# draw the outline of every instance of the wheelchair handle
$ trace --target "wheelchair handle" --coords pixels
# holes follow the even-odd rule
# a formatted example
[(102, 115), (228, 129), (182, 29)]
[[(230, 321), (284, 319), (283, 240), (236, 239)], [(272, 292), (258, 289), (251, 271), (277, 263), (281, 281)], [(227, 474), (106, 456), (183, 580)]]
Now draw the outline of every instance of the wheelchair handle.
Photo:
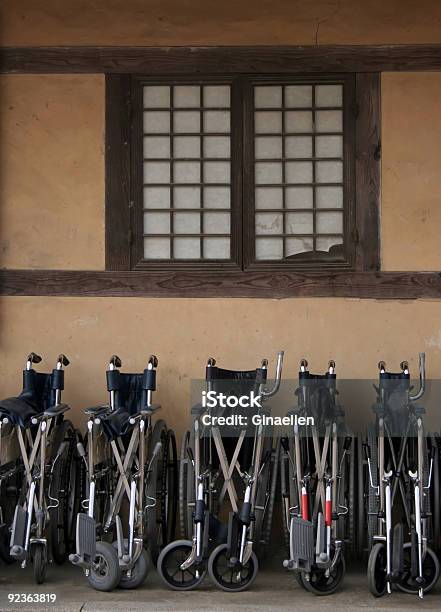
[(111, 369), (118, 368), (120, 368), (122, 365), (121, 359), (116, 355), (114, 355), (110, 358), (109, 365), (110, 366), (112, 366)]
[(384, 361), (380, 361), (378, 364), (378, 369), (381, 371), (379, 372), (384, 371), (386, 370), (386, 363)]
[(334, 360), (330, 360), (328, 363), (328, 372), (331, 374), (333, 374), (335, 370), (336, 366), (335, 362)]
[(300, 364), (300, 371), (303, 372), (307, 370), (308, 366), (308, 361), (305, 359), (301, 359)]
[(421, 398), (425, 391), (425, 353), (419, 353), (419, 371), (420, 387), (417, 393), (414, 395), (409, 394), (409, 401), (413, 402)]
[(57, 363), (57, 369), (62, 369), (62, 366), (66, 367), (67, 366), (71, 363), (70, 362), (68, 358), (63, 354), (61, 354), (58, 356)]
[(37, 364), (41, 362), (43, 358), (39, 355), (33, 352), (32, 352), (28, 355), (27, 359), (26, 368), (27, 370), (31, 369), (33, 363)]
[(261, 394), (262, 396), (267, 398), (271, 397), (277, 393), (280, 387), (283, 364), (284, 351), (280, 351), (278, 354), (277, 361), (275, 381), (272, 389), (262, 389)]
[(216, 361), (215, 359), (210, 357), (207, 362), (207, 367), (214, 367), (216, 365)]
[(157, 368), (158, 366), (158, 358), (154, 355), (149, 356), (148, 365), (147, 369), (151, 370)]

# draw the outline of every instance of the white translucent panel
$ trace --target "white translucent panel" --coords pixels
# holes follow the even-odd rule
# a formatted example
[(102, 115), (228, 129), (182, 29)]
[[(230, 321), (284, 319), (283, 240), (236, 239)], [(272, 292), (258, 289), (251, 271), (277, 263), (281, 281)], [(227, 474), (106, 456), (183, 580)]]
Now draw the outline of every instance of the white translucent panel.
[(200, 238), (189, 238), (177, 237), (173, 239), (174, 259), (200, 259)]
[(225, 237), (221, 237), (217, 238), (210, 237), (203, 239), (203, 253), (204, 259), (230, 259), (230, 239)]
[(285, 165), (285, 173), (286, 177), (285, 179), (287, 183), (308, 183), (312, 182), (313, 176), (312, 166), (312, 162), (287, 162)]
[(204, 107), (224, 107), (226, 108), (230, 107), (230, 86), (226, 85), (208, 85), (203, 87), (203, 103)]
[(313, 233), (313, 213), (307, 213), (309, 212), (301, 213), (294, 212), (292, 213), (286, 213), (285, 224), (286, 229), (286, 233), (293, 234), (308, 234)]
[(143, 86), (143, 102), (144, 108), (166, 108), (170, 106), (170, 87), (161, 85), (153, 85), (149, 86)]
[(167, 160), (167, 162), (144, 162), (144, 170), (143, 175), (144, 179), (144, 183), (170, 183), (170, 164)]
[(329, 111), (316, 111), (315, 116), (315, 128), (316, 132), (343, 132), (343, 115), (342, 111), (336, 110), (331, 110)]
[(315, 103), (316, 107), (329, 107), (342, 106), (343, 100), (343, 85), (329, 85), (317, 85), (315, 89)]
[(255, 132), (259, 134), (270, 133), (281, 133), (282, 129), (282, 113), (280, 112), (265, 111), (255, 112)]
[(337, 183), (343, 181), (343, 166), (342, 162), (336, 161), (331, 161), (327, 162), (316, 162), (316, 181), (319, 183)]
[(200, 208), (200, 187), (193, 186), (189, 187), (173, 187), (173, 208)]
[(312, 111), (287, 111), (285, 114), (285, 132), (313, 132), (313, 126)]
[(221, 133), (230, 133), (230, 111), (204, 111), (203, 116), (203, 128), (204, 132)]
[(203, 166), (203, 177), (204, 183), (223, 183), (228, 184), (230, 181), (230, 170), (231, 166), (230, 162), (205, 162)]
[(173, 107), (200, 107), (200, 87), (193, 85), (180, 85), (178, 86), (174, 86), (173, 95)]
[(313, 251), (313, 239), (309, 237), (301, 238), (300, 236), (295, 238), (287, 238), (285, 242), (285, 249), (286, 253), (285, 256), (288, 257), (299, 254)]
[(285, 191), (285, 202), (286, 208), (303, 208), (307, 209), (313, 207), (313, 187), (288, 187)]
[(257, 212), (255, 218), (256, 234), (283, 234), (283, 213), (269, 213)]
[(204, 157), (213, 158), (230, 158), (230, 138), (221, 136), (218, 137), (214, 136), (208, 136), (204, 138), (204, 147), (203, 151)]
[(199, 111), (175, 111), (173, 114), (173, 127), (175, 133), (200, 133), (200, 115)]
[(318, 233), (329, 234), (337, 233), (338, 235), (343, 233), (343, 212), (322, 212), (316, 214), (316, 229)]
[(316, 187), (316, 208), (343, 208), (343, 188), (339, 186), (326, 186), (322, 187)]
[(196, 136), (177, 136), (173, 138), (173, 158), (200, 158), (200, 137)]
[(170, 238), (159, 238), (145, 237), (144, 240), (144, 259), (170, 259)]
[(329, 251), (331, 247), (344, 244), (341, 237), (323, 237), (316, 239), (316, 250), (319, 251), (325, 251), (325, 252)]
[(264, 85), (266, 86), (256, 86), (254, 90), (255, 108), (277, 108), (281, 107), (282, 103), (282, 86)]
[(282, 137), (255, 137), (255, 159), (276, 158), (282, 158)]
[(176, 183), (200, 183), (200, 162), (182, 162), (176, 161), (173, 165), (173, 181)]
[(163, 158), (168, 159), (170, 156), (170, 139), (168, 136), (164, 137), (160, 136), (145, 136), (143, 142), (143, 152), (144, 158)]
[(200, 233), (200, 214), (195, 212), (177, 212), (173, 214), (173, 229), (174, 233), (181, 234), (191, 234)]
[(143, 129), (144, 133), (170, 133), (170, 113), (167, 111), (145, 111), (143, 114)]
[(291, 136), (285, 138), (285, 156), (292, 158), (308, 158), (312, 157), (312, 136)]
[(203, 232), (208, 234), (213, 233), (226, 234), (230, 233), (230, 212), (223, 213), (225, 212), (208, 212), (203, 214)]
[(342, 158), (343, 154), (343, 136), (317, 136), (315, 141), (316, 153), (316, 157), (326, 158), (329, 157), (338, 157)]
[(264, 188), (256, 188), (255, 193), (255, 209), (279, 209), (283, 208), (283, 188)]
[(207, 208), (230, 208), (230, 187), (211, 187), (205, 186), (203, 194), (203, 206)]
[(255, 168), (255, 184), (276, 184), (282, 182), (282, 163), (272, 162), (265, 162), (263, 163), (256, 163)]
[(143, 204), (144, 208), (169, 208), (170, 204), (170, 191), (169, 187), (144, 187), (143, 193), (144, 195)]
[(170, 213), (154, 212), (150, 212), (148, 213), (144, 213), (144, 233), (149, 234), (166, 234), (170, 232)]
[(283, 240), (280, 238), (257, 238), (255, 243), (256, 259), (259, 260), (278, 260), (283, 259)]
[(312, 86), (308, 85), (294, 85), (290, 86), (285, 86), (285, 107), (312, 107)]

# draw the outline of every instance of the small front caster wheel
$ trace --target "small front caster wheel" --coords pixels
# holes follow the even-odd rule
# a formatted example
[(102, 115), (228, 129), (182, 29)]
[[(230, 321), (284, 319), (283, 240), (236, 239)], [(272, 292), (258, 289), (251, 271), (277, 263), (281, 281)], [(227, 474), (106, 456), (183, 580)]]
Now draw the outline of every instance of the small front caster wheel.
[(253, 551), (248, 562), (241, 567), (236, 564), (232, 563), (232, 561), (227, 555), (228, 548), (227, 544), (221, 544), (213, 550), (208, 561), (208, 571), (211, 578), (216, 585), (221, 589), (228, 592), (239, 592), (248, 589), (254, 581), (258, 572), (258, 559)]
[(114, 590), (121, 580), (121, 570), (119, 564), (117, 551), (109, 542), (99, 541), (96, 544), (96, 554), (94, 562), (87, 577), (90, 584), (95, 590), (108, 592)]
[(46, 546), (43, 544), (34, 544), (32, 558), (34, 579), (37, 584), (41, 584), (44, 583), (46, 575), (47, 559), (47, 555)]
[(122, 570), (119, 586), (125, 589), (135, 589), (142, 585), (145, 581), (149, 570), (149, 558), (145, 549), (143, 549), (139, 557), (132, 568), (129, 576), (127, 571)]
[(158, 558), (157, 569), (160, 576), (163, 581), (169, 588), (179, 591), (186, 591), (194, 589), (200, 585), (204, 579), (206, 574), (206, 568), (193, 565), (184, 570), (180, 569), (182, 564), (190, 555), (192, 550), (192, 542), (188, 540), (179, 540), (169, 544), (163, 549)]
[(385, 545), (383, 543), (379, 542), (372, 547), (369, 557), (367, 574), (368, 576), (368, 584), (370, 592), (376, 597), (380, 597), (385, 594), (387, 587), (387, 553)]
[(403, 546), (403, 574), (402, 578), (397, 584), (397, 588), (401, 591), (412, 594), (418, 593), (420, 586), (424, 587), (422, 592), (427, 593), (431, 591), (437, 582), (440, 574), (440, 566), (437, 556), (431, 548), (427, 548), (425, 556), (423, 560), (423, 584), (420, 585), (416, 579), (412, 577), (411, 564), (411, 543), (409, 542)]
[(308, 576), (303, 572), (300, 573), (300, 578), (305, 589), (318, 596), (324, 596), (334, 594), (339, 587), (343, 579), (345, 572), (345, 563), (344, 558), (341, 553), (334, 567), (330, 570), (328, 575), (326, 571), (321, 569), (312, 569)]

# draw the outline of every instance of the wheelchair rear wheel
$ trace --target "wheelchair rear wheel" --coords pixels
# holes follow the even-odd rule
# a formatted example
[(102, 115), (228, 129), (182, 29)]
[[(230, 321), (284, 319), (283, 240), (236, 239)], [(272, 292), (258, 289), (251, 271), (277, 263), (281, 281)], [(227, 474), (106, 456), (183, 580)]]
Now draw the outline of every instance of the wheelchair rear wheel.
[(204, 579), (206, 574), (206, 567), (200, 567), (190, 566), (187, 570), (182, 570), (180, 566), (189, 556), (192, 550), (192, 542), (188, 540), (178, 540), (167, 545), (159, 555), (157, 567), (158, 572), (161, 578), (166, 585), (173, 590), (184, 591), (192, 590), (200, 585)]
[[(438, 558), (431, 548), (427, 548), (425, 556), (423, 560), (423, 574), (424, 582), (423, 589), (424, 593), (430, 592), (437, 583), (440, 573), (440, 566)], [(397, 588), (401, 591), (412, 594), (418, 593), (419, 587), (412, 575), (411, 567), (412, 563), (411, 558), (411, 543), (407, 542), (403, 548), (403, 577), (397, 584)]]
[(258, 572), (258, 560), (256, 555), (253, 551), (250, 558), (246, 564), (239, 569), (231, 561), (227, 554), (228, 548), (227, 544), (221, 544), (212, 551), (208, 561), (208, 571), (211, 578), (216, 585), (221, 589), (228, 592), (239, 592), (248, 589), (254, 581)]
[(193, 529), (192, 506), (189, 505), (194, 502), (194, 469), (188, 455), (188, 449), (190, 445), (190, 431), (186, 431), (183, 436), (181, 446), (179, 466), (179, 509), (180, 533), (183, 538), (191, 538)]

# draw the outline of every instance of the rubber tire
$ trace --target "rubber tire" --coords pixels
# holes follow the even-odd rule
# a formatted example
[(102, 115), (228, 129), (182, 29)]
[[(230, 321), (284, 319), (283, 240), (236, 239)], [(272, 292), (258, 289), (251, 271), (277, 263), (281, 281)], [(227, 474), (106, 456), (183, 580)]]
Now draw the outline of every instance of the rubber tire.
[(208, 562), (208, 572), (212, 581), (217, 587), (226, 592), (241, 592), (247, 590), (253, 583), (256, 579), (259, 567), (258, 559), (253, 550), (248, 563), (251, 563), (252, 568), (250, 573), (250, 577), (247, 582), (236, 587), (229, 587), (225, 584), (219, 581), (214, 570), (215, 564), (223, 552), (228, 548), (228, 544), (221, 544), (215, 548), (210, 555)]
[(118, 559), (118, 555), (112, 544), (102, 541), (98, 541), (96, 544), (96, 554), (103, 557), (106, 563), (108, 572), (107, 572), (106, 576), (98, 576), (92, 567), (87, 577), (88, 582), (95, 590), (107, 592), (114, 590), (121, 580), (121, 571)]
[(358, 516), (357, 524), (356, 549), (356, 556), (360, 561), (363, 557), (365, 548), (366, 528), (366, 516), (365, 512), (366, 494), (366, 488), (369, 477), (367, 473), (368, 468), (364, 456), (362, 436), (358, 434), (357, 441), (357, 493), (357, 518)]
[[(369, 475), (367, 473), (368, 499), (368, 513), (366, 517), (367, 527), (367, 538), (368, 552), (372, 549), (375, 541), (374, 536), (378, 535), (378, 524), (379, 500), (374, 489), (370, 486)], [(374, 487), (378, 486), (378, 443), (376, 429), (373, 425), (368, 428), (368, 443), (369, 445), (371, 458), (370, 459), (372, 475), (372, 479)]]
[[(435, 565), (435, 574), (430, 584), (426, 585), (423, 590), (424, 594), (430, 592), (436, 585), (438, 581), (440, 574), (440, 564), (437, 556), (433, 550), (428, 547), (426, 553), (426, 557), (430, 556)], [(417, 594), (419, 589), (413, 589), (406, 587), (400, 582), (398, 582), (397, 587), (400, 591), (411, 594)], [(410, 548), (411, 544), (412, 543), (408, 542), (404, 545), (403, 549), (406, 550)], [(424, 560), (423, 562), (423, 572), (424, 570)]]
[(161, 552), (158, 558), (157, 567), (158, 574), (165, 585), (169, 588), (176, 591), (189, 591), (198, 587), (203, 581), (206, 575), (206, 569), (200, 572), (200, 576), (189, 584), (185, 586), (179, 586), (170, 582), (164, 572), (164, 563), (169, 553), (176, 548), (187, 548), (189, 555), (192, 548), (192, 542), (189, 540), (178, 540), (167, 545)]
[(345, 560), (343, 554), (341, 553), (338, 561), (339, 571), (337, 578), (334, 582), (331, 587), (326, 587), (326, 589), (322, 590), (316, 587), (311, 581), (306, 579), (306, 575), (303, 571), (299, 573), (301, 583), (306, 590), (312, 593), (317, 596), (326, 596), (334, 594), (338, 589), (343, 579), (345, 574), (346, 568)]
[(271, 539), (271, 535), (272, 529), (274, 508), (279, 474), (279, 460), (281, 448), (280, 438), (277, 438), (276, 446), (270, 460), (271, 464), (270, 477), (270, 486), (269, 497), (263, 523), (263, 543), (260, 548), (261, 552), (260, 560), (264, 559), (264, 554)]
[[(385, 545), (380, 542), (375, 543), (370, 552), (368, 563), (367, 574), (369, 591), (376, 597), (381, 597), (385, 594), (387, 589), (386, 570), (386, 552)], [(377, 565), (379, 554), (384, 552), (384, 577), (385, 575), (384, 583), (384, 587), (380, 589), (376, 579), (376, 574), (378, 570)]]
[[(191, 508), (189, 508), (189, 477), (194, 483), (194, 470), (187, 453), (187, 448), (190, 443), (190, 431), (186, 431), (182, 438), (180, 453), (179, 470), (179, 513), (180, 531), (182, 539), (187, 539), (192, 537), (193, 521)], [(194, 503), (194, 484), (193, 487), (193, 497), (190, 501)]]
[(34, 544), (32, 553), (33, 573), (36, 584), (44, 584), (46, 576), (47, 560), (47, 555), (46, 546), (43, 544)]
[(121, 579), (119, 583), (119, 587), (125, 589), (135, 589), (142, 585), (145, 581), (149, 571), (150, 564), (148, 555), (145, 549), (143, 549), (140, 556), (131, 570), (131, 575), (129, 579), (123, 570), (121, 573)]

